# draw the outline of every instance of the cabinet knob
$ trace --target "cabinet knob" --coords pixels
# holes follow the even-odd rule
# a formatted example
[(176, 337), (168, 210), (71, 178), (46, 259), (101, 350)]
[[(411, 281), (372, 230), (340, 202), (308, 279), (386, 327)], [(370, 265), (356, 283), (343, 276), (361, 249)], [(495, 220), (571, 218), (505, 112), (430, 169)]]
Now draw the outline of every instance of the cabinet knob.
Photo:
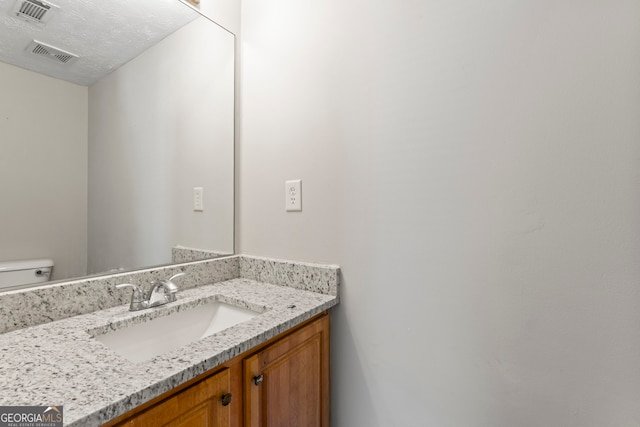
[(227, 393), (222, 395), (221, 400), (223, 406), (227, 406), (231, 403), (232, 399), (232, 395), (231, 393)]
[(261, 374), (253, 377), (253, 381), (255, 385), (259, 385), (263, 382), (264, 378), (265, 377)]

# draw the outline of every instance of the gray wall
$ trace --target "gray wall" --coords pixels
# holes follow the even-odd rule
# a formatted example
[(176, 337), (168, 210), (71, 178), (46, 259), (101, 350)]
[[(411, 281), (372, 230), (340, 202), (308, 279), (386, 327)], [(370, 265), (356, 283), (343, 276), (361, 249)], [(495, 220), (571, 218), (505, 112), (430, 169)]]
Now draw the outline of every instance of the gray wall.
[(87, 130), (88, 92), (87, 88), (0, 63), (0, 261), (49, 258), (55, 261), (53, 280), (86, 274), (87, 163)]
[[(233, 140), (234, 136), (233, 99), (234, 67), (233, 36), (204, 18), (199, 18), (176, 32), (91, 87), (89, 91), (89, 229), (88, 234), (89, 274), (116, 268), (128, 268), (171, 262), (171, 247), (178, 245), (229, 253), (233, 251)], [(193, 212), (193, 187), (204, 187), (204, 212)]]
[[(417, 1), (385, 2), (351, 1), (243, 0), (242, 5), (242, 121), (239, 154), (238, 244), (241, 253), (341, 264), (343, 271), (342, 304), (334, 311), (332, 329), (333, 427), (482, 426), (627, 426), (640, 424), (640, 146), (640, 2), (627, 0), (603, 1)], [(283, 181), (303, 179), (303, 213), (284, 212)]]
[[(239, 36), (241, 27), (240, 12), (240, 0), (200, 0), (200, 5), (198, 9), (205, 15), (209, 17), (222, 26), (233, 33)], [(180, 0), (184, 3), (190, 5), (190, 3), (184, 0)]]

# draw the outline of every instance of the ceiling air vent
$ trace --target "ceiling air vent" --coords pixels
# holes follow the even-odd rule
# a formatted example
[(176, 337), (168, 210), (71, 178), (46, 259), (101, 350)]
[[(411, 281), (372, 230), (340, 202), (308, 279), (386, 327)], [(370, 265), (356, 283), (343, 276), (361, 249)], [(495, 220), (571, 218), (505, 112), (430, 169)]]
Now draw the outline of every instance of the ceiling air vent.
[(15, 5), (13, 11), (17, 17), (21, 18), (28, 21), (42, 24), (48, 21), (56, 10), (59, 9), (56, 5), (40, 0), (18, 0)]
[(76, 55), (71, 53), (44, 43), (35, 40), (28, 46), (27, 51), (28, 51), (34, 54), (42, 56), (47, 57), (61, 63), (69, 64), (75, 61), (79, 57)]

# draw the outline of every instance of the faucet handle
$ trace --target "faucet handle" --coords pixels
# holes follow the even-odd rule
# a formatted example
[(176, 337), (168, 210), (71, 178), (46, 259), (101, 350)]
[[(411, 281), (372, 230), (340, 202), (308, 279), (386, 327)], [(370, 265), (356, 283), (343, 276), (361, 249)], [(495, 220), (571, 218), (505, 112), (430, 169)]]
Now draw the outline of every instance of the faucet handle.
[(135, 311), (140, 309), (145, 308), (146, 303), (143, 292), (139, 286), (132, 284), (125, 283), (116, 285), (117, 290), (118, 289), (130, 287), (133, 290), (130, 305), (130, 311)]
[(177, 286), (173, 283), (173, 279), (186, 275), (184, 274), (186, 273), (182, 272), (176, 274), (165, 280), (163, 282), (165, 288), (172, 296), (169, 297), (171, 301), (175, 301), (175, 294), (178, 290)]
[(184, 276), (185, 274), (183, 271), (172, 276), (167, 280), (165, 281), (165, 285), (169, 293), (167, 297), (170, 303), (176, 300), (176, 294), (178, 290), (177, 286), (173, 283), (173, 280), (178, 277)]
[(187, 273), (181, 272), (179, 273), (178, 273), (172, 276), (166, 281), (170, 282), (174, 281), (172, 280), (178, 277), (184, 276)]
[(143, 292), (142, 291), (140, 287), (136, 285), (127, 283), (122, 283), (124, 284), (120, 284), (116, 285), (117, 290), (118, 289), (130, 287), (133, 291), (132, 296), (132, 302), (139, 302), (144, 300)]

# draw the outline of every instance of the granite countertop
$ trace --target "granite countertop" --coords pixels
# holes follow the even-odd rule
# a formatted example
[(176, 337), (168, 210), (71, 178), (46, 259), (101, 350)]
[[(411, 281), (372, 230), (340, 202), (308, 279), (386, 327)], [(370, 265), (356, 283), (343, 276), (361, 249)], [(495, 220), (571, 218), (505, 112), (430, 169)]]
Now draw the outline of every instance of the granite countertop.
[[(269, 284), (246, 278), (237, 278), (178, 292), (178, 301), (163, 306), (130, 313), (128, 304), (13, 331), (0, 335), (0, 406), (43, 405), (64, 405), (64, 421), (67, 426), (96, 426), (114, 418), (205, 372), (337, 304), (339, 297), (285, 286)], [(135, 363), (121, 357), (91, 336), (99, 332), (139, 322), (140, 315), (147, 319), (194, 306), (215, 299), (263, 312), (250, 320), (145, 362)]]

